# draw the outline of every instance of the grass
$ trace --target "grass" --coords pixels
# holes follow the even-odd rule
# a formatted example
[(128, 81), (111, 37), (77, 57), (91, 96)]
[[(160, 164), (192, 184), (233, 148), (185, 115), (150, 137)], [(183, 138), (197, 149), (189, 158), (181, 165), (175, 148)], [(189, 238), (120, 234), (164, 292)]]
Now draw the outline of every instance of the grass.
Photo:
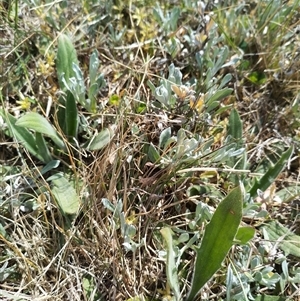
[[(0, 101), (1, 151), (0, 198), (0, 297), (6, 300), (300, 300), (299, 232), (299, 86), (299, 1), (268, 0), (245, 3), (238, 1), (209, 2), (205, 5), (196, 1), (157, 2), (154, 6), (148, 1), (75, 1), (46, 2), (27, 0), (0, 3)], [(217, 233), (228, 233), (229, 252), (225, 249)], [(218, 263), (217, 272), (201, 261), (201, 257)], [(213, 255), (201, 244), (203, 236)], [(196, 296), (189, 295), (190, 287), (196, 287)], [(194, 279), (206, 282), (198, 288)], [(198, 274), (197, 265), (206, 269)], [(209, 280), (200, 279), (204, 273)]]

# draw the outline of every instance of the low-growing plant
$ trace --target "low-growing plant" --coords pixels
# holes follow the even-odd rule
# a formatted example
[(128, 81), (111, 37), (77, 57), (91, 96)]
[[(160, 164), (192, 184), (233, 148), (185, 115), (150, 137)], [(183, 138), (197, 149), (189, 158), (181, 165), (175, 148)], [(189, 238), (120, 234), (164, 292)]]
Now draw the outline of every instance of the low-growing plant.
[[(175, 168), (176, 164), (181, 167), (188, 163), (199, 164), (202, 156), (208, 161), (210, 165), (224, 163), (230, 167), (230, 171), (235, 177), (231, 179), (231, 183), (239, 183), (246, 189), (244, 194), (237, 188), (231, 193), (218, 205), (217, 209), (213, 215), (206, 211), (204, 204), (198, 203), (196, 212), (200, 216), (194, 218), (190, 224), (191, 229), (205, 221), (210, 220), (203, 236), (200, 249), (196, 248), (196, 260), (194, 264), (194, 274), (191, 284), (191, 288), (186, 300), (194, 300), (200, 290), (219, 268), (227, 253), (234, 243), (245, 245), (254, 237), (254, 229), (250, 227), (244, 227), (238, 228), (242, 219), (242, 210), (245, 215), (253, 209), (251, 204), (258, 194), (267, 190), (288, 162), (293, 152), (293, 146), (284, 152), (274, 166), (269, 166), (265, 174), (253, 182), (247, 180), (245, 176), (248, 163), (242, 139), (243, 135), (242, 124), (238, 113), (234, 108), (230, 116), (225, 143), (230, 145), (227, 151), (217, 151), (215, 156), (210, 157), (211, 150), (208, 146), (206, 153), (201, 153), (201, 148), (196, 139), (185, 139), (182, 133), (178, 132), (178, 137), (171, 137), (171, 129), (167, 128), (160, 134), (159, 145), (161, 153), (155, 149), (153, 145), (149, 145), (149, 158), (154, 163), (164, 166), (170, 164)], [(163, 228), (161, 232), (166, 242), (167, 250), (166, 271), (168, 279), (168, 286), (172, 289), (175, 300), (182, 300), (182, 295), (179, 278), (180, 272), (180, 257), (184, 252), (178, 250), (177, 241), (172, 240), (172, 231), (168, 228)], [(276, 272), (270, 279), (271, 267), (262, 271), (264, 280), (260, 283), (266, 286), (272, 286), (279, 281), (280, 277)], [(237, 299), (240, 293), (245, 299), (250, 292), (249, 284), (251, 277), (246, 278), (242, 286), (244, 291), (235, 295)], [(206, 171), (202, 162), (203, 167), (177, 170), (178, 173), (193, 171)], [(228, 274), (229, 288), (233, 285), (233, 277)], [(194, 236), (186, 245), (191, 247), (196, 241)], [(199, 188), (195, 185), (191, 187), (197, 193)], [(224, 243), (226, 235), (228, 235), (228, 244)], [(236, 218), (236, 226), (232, 228), (234, 224), (234, 218)], [(192, 141), (193, 148), (189, 148)]]
[[(90, 57), (88, 98), (86, 98), (85, 84), (82, 73), (79, 68), (75, 49), (70, 40), (67, 36), (62, 35), (59, 40), (57, 66), (59, 81), (64, 95), (60, 97), (60, 103), (57, 109), (54, 113), (54, 118), (59, 121), (59, 128), (55, 128), (42, 114), (35, 112), (26, 113), (18, 119), (3, 110), (0, 111), (1, 115), (7, 122), (9, 129), (7, 133), (27, 148), (30, 153), (42, 161), (47, 162), (52, 159), (49, 148), (42, 135), (50, 137), (56, 146), (58, 151), (67, 152), (67, 144), (65, 139), (78, 144), (77, 137), (80, 118), (77, 107), (80, 104), (89, 111), (96, 112), (96, 96), (100, 89), (104, 86), (105, 82), (102, 75), (97, 75), (99, 63), (96, 51)], [(103, 148), (110, 140), (112, 130), (104, 129), (99, 134), (95, 133), (92, 137), (81, 146), (85, 148), (93, 150)], [(36, 137), (31, 133), (28, 129), (35, 131)], [(89, 131), (86, 135), (90, 135)], [(86, 129), (86, 127), (81, 128)]]
[[(50, 167), (56, 165), (54, 158), (58, 156), (61, 159), (70, 152), (70, 147), (76, 147), (78, 151), (99, 150), (106, 146), (111, 140), (113, 133), (113, 129), (104, 128), (97, 134), (97, 130), (91, 131), (87, 131), (87, 127), (83, 127), (79, 121), (86, 118), (78, 114), (78, 105), (81, 105), (90, 112), (96, 112), (97, 106), (97, 95), (100, 89), (104, 86), (105, 82), (102, 74), (98, 75), (99, 62), (97, 50), (93, 52), (90, 58), (89, 73), (89, 88), (86, 96), (85, 83), (77, 58), (76, 51), (69, 38), (62, 34), (58, 41), (57, 60), (57, 69), (59, 81), (62, 91), (62, 95), (60, 96), (58, 108), (53, 112), (54, 120), (58, 120), (59, 126), (54, 126), (42, 113), (36, 112), (26, 112), (20, 118), (16, 118), (5, 110), (1, 109), (0, 114), (7, 124), (6, 134), (25, 147), (28, 152), (39, 160), (47, 164), (44, 168), (48, 171)], [(68, 180), (66, 175), (60, 173), (56, 173), (46, 181), (51, 181), (51, 190), (63, 213), (73, 215), (78, 211), (80, 204), (79, 198), (75, 189)], [(79, 146), (78, 141), (78, 130), (79, 126), (87, 132), (80, 134), (90, 138)], [(46, 137), (50, 138), (54, 144), (44, 138)]]
[[(200, 247), (195, 247), (196, 254), (196, 258), (194, 266), (194, 270), (190, 290), (185, 300), (195, 300), (195, 298), (201, 289), (220, 267), (228, 252), (234, 243), (234, 239), (237, 233), (242, 217), (242, 212), (243, 196), (240, 188), (236, 188), (220, 203), (205, 230)], [(173, 291), (175, 300), (182, 300), (178, 277), (178, 263), (180, 262), (180, 258), (175, 258), (174, 247), (172, 241), (172, 235), (169, 228), (163, 228), (161, 232), (167, 244), (167, 262), (166, 260), (168, 282), (170, 287)], [(243, 236), (244, 228), (240, 228), (240, 232), (239, 236)], [(253, 237), (254, 231), (252, 228), (249, 240)]]

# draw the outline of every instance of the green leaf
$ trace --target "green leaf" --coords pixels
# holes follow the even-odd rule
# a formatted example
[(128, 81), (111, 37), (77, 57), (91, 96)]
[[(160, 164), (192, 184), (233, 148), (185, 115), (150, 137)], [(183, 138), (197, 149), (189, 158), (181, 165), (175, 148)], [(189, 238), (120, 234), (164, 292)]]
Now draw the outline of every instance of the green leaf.
[(116, 209), (116, 206), (113, 204), (107, 199), (106, 198), (102, 198), (101, 203), (103, 204), (104, 208), (105, 208), (109, 210), (114, 213), (115, 213)]
[(61, 34), (58, 40), (57, 60), (56, 64), (58, 76), (59, 84), (62, 90), (66, 88), (62, 81), (63, 76), (68, 84), (70, 78), (75, 76), (73, 68), (73, 63), (79, 66), (79, 63), (77, 57), (76, 51), (70, 39), (67, 35), (63, 34)]
[(67, 91), (66, 103), (65, 116), (65, 127), (66, 131), (65, 134), (68, 138), (70, 142), (74, 142), (73, 138), (77, 139), (78, 125), (78, 111), (75, 99), (73, 95), (70, 91)]
[[(229, 122), (227, 130), (227, 135), (231, 137), (236, 144), (236, 150), (241, 149), (244, 147), (243, 139), (243, 125), (238, 112), (236, 109), (233, 109), (230, 114), (229, 118)], [(247, 161), (247, 153), (244, 151), (240, 159), (234, 158), (230, 158), (227, 162), (228, 165), (235, 168), (236, 169), (245, 169)], [(241, 177), (241, 175), (231, 175), (230, 178), (231, 181), (236, 183), (237, 184)]]
[(43, 167), (41, 171), (40, 170), (41, 175), (43, 175), (51, 170), (55, 169), (56, 168), (60, 165), (60, 161), (58, 160), (53, 160), (48, 163), (47, 164), (47, 165)]
[(254, 184), (249, 191), (250, 197), (255, 198), (258, 194), (258, 190), (264, 191), (272, 184), (283, 169), (290, 158), (293, 152), (294, 148), (292, 145), (287, 151), (283, 153), (281, 157), (275, 165), (270, 167), (266, 173), (262, 176), (260, 180), (256, 180)]
[(244, 226), (246, 227), (241, 227), (239, 228), (237, 233), (235, 237), (235, 243), (242, 244), (246, 244), (253, 238), (255, 234), (255, 230), (254, 228), (249, 226)]
[(229, 54), (229, 50), (227, 46), (223, 46), (225, 47), (220, 48), (218, 55), (215, 57), (218, 57), (217, 61), (214, 62), (214, 66), (213, 67), (210, 71), (210, 74), (211, 78), (221, 69), (223, 64), (224, 64), (227, 59)]
[(80, 206), (80, 201), (76, 191), (73, 186), (64, 176), (60, 174), (56, 174), (56, 175), (49, 178), (50, 179), (47, 179), (52, 181), (52, 188), (51, 190), (61, 210), (64, 214), (68, 214), (72, 215), (77, 213)]
[(90, 100), (86, 98), (86, 88), (83, 73), (80, 68), (78, 64), (73, 63), (72, 67), (74, 72), (74, 77), (69, 79), (69, 84), (67, 81), (68, 90), (71, 91), (74, 96), (75, 99), (90, 112)]
[(196, 248), (196, 259), (191, 288), (186, 301), (193, 301), (204, 285), (214, 274), (220, 268), (223, 261), (234, 242), (235, 236), (242, 218), (242, 200), (243, 198), (240, 186), (231, 191), (219, 205), (216, 210), (209, 224), (206, 226), (204, 236), (202, 240), (200, 248)]
[(154, 93), (157, 100), (161, 103), (167, 107), (170, 106), (170, 102), (171, 96), (167, 88), (163, 85), (161, 85), (155, 89), (155, 93)]
[(226, 88), (222, 89), (213, 94), (207, 101), (207, 106), (208, 106), (212, 103), (216, 101), (219, 101), (232, 94), (233, 89), (229, 88)]
[(242, 134), (243, 128), (241, 120), (239, 114), (236, 109), (233, 109), (230, 114), (229, 119), (229, 123), (227, 131), (227, 135), (229, 135), (233, 138), (238, 142), (242, 139)]
[(167, 244), (167, 254), (166, 271), (168, 283), (174, 294), (175, 298), (179, 301), (180, 299), (180, 291), (178, 277), (178, 273), (175, 258), (175, 252), (173, 247), (172, 231), (168, 228), (164, 228), (160, 230), (160, 231), (165, 240)]
[(140, 114), (144, 113), (147, 109), (147, 105), (144, 103), (140, 102), (136, 108), (136, 113)]
[(291, 254), (297, 257), (300, 257), (300, 236), (297, 235), (292, 232), (287, 228), (278, 222), (276, 221), (271, 221), (271, 222), (267, 224), (262, 227), (267, 233), (268, 237), (264, 236), (265, 239), (271, 240), (277, 243), (278, 241), (278, 244), (279, 248), (283, 250), (286, 254)]
[(160, 157), (159, 153), (155, 147), (151, 142), (148, 149), (148, 156), (151, 162), (154, 163), (158, 162), (160, 158)]
[(49, 151), (48, 147), (44, 138), (40, 133), (36, 132), (36, 144), (38, 148), (39, 152), (44, 159), (45, 164), (46, 163), (50, 163), (48, 162), (52, 161), (52, 157)]
[(89, 73), (90, 83), (93, 84), (95, 83), (98, 70), (99, 66), (98, 51), (95, 49), (90, 57), (89, 66)]
[(166, 143), (169, 139), (171, 136), (171, 129), (170, 127), (165, 129), (161, 132), (159, 139), (159, 148), (162, 149), (165, 147)]
[(7, 123), (9, 129), (9, 133), (11, 137), (15, 139), (20, 143), (34, 156), (38, 159), (43, 162), (45, 162), (45, 158), (40, 154), (38, 147), (37, 147), (35, 138), (33, 134), (25, 128), (21, 127), (20, 127), (16, 125), (17, 119), (10, 114), (4, 111), (5, 110), (0, 110), (0, 114)]
[(16, 125), (22, 127), (28, 128), (34, 130), (39, 133), (43, 134), (50, 137), (53, 141), (60, 149), (65, 150), (65, 146), (63, 141), (62, 140), (58, 135), (56, 131), (52, 126), (47, 120), (47, 119), (39, 114), (34, 112), (31, 112), (26, 114), (19, 119), (17, 120)]
[(229, 73), (225, 75), (222, 80), (219, 86), (219, 89), (221, 89), (232, 79), (232, 75)]
[(90, 143), (89, 141), (88, 149), (92, 151), (95, 150), (99, 150), (101, 149), (110, 143), (111, 140), (113, 135), (109, 129), (105, 128), (97, 135), (91, 139)]

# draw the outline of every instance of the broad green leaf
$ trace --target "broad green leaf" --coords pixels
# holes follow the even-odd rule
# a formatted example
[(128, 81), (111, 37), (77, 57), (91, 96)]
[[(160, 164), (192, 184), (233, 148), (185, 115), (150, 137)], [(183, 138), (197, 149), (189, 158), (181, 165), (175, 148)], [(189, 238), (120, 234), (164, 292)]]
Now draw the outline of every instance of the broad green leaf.
[(231, 191), (219, 205), (216, 210), (209, 224), (206, 226), (204, 236), (202, 240), (200, 248), (196, 248), (196, 259), (191, 288), (186, 301), (193, 301), (196, 296), (205, 284), (217, 271), (221, 266), (222, 263), (228, 252), (234, 243), (234, 239), (238, 230), (238, 228), (242, 218), (242, 200), (243, 198), (240, 186)]
[(231, 110), (232, 106), (233, 105), (225, 105), (219, 108), (218, 109), (215, 113), (216, 116), (221, 114), (225, 112), (229, 112)]
[(219, 101), (212, 101), (214, 102), (209, 102), (206, 107), (207, 107), (206, 112), (208, 112), (208, 113), (215, 109), (220, 105)]
[(213, 77), (222, 67), (222, 66), (225, 62), (229, 54), (229, 50), (227, 46), (225, 46), (219, 50), (219, 53), (215, 56), (218, 57), (217, 61), (215, 61), (214, 65), (210, 72), (210, 76)]
[(148, 156), (151, 162), (154, 163), (158, 162), (160, 158), (160, 157), (159, 153), (155, 147), (151, 142), (148, 148)]
[(160, 230), (160, 231), (167, 244), (167, 255), (166, 270), (167, 278), (169, 285), (173, 292), (176, 300), (179, 301), (180, 299), (180, 291), (178, 277), (178, 272), (176, 264), (174, 246), (172, 236), (172, 231), (168, 228), (164, 228)]
[(295, 256), (300, 258), (300, 236), (297, 235), (292, 232), (287, 228), (278, 222), (276, 221), (270, 221), (272, 222), (268, 223), (262, 227), (267, 233), (268, 237), (264, 237), (264, 238), (270, 240), (275, 242), (273, 243), (278, 243), (279, 248), (283, 250), (286, 254), (291, 254)]
[(48, 179), (52, 181), (52, 188), (51, 190), (61, 210), (64, 214), (76, 214), (80, 206), (80, 201), (75, 189), (74, 188), (72, 184), (63, 176), (60, 174), (56, 174), (58, 175), (53, 176)]
[(63, 141), (62, 140), (58, 135), (56, 131), (48, 121), (47, 119), (39, 114), (34, 112), (31, 112), (24, 115), (19, 119), (17, 120), (16, 125), (22, 127), (28, 128), (45, 135), (50, 137), (53, 141), (60, 149), (65, 150), (65, 146)]
[(0, 110), (0, 114), (7, 123), (9, 130), (9, 135), (20, 143), (34, 156), (38, 159), (43, 162), (45, 162), (45, 161), (44, 157), (40, 154), (39, 150), (36, 144), (36, 141), (34, 135), (28, 130), (26, 128), (20, 127), (16, 125), (17, 119), (10, 114), (4, 111), (5, 110)]
[(252, 227), (248, 226), (244, 226), (239, 228), (237, 233), (235, 237), (235, 243), (242, 244), (246, 244), (254, 237), (255, 233), (255, 229)]
[(73, 63), (79, 66), (79, 63), (77, 57), (76, 51), (70, 39), (67, 35), (63, 34), (61, 34), (58, 40), (57, 60), (56, 65), (57, 68), (58, 78), (61, 89), (65, 89), (65, 85), (63, 84), (62, 80), (63, 76), (68, 84), (70, 78), (75, 76), (73, 68)]
[(171, 96), (168, 91), (164, 85), (161, 85), (155, 89), (155, 96), (158, 101), (164, 105), (168, 107), (170, 104), (170, 100)]
[(58, 122), (59, 128), (63, 131), (61, 132), (66, 133), (66, 111), (65, 113), (66, 107), (66, 99), (65, 95), (60, 95), (58, 98), (58, 102), (55, 106), (55, 116)]
[(99, 150), (101, 149), (110, 143), (111, 140), (113, 135), (110, 130), (106, 128), (107, 129), (104, 129), (96, 136), (92, 139), (88, 146), (88, 149), (92, 151), (95, 150)]
[(66, 101), (65, 118), (65, 127), (66, 131), (65, 134), (68, 138), (70, 142), (74, 142), (73, 138), (77, 139), (78, 125), (78, 111), (75, 99), (73, 95), (70, 91), (67, 91)]
[(283, 153), (281, 157), (275, 165), (270, 167), (266, 173), (262, 176), (260, 180), (256, 180), (254, 184), (249, 191), (250, 197), (255, 198), (258, 194), (258, 190), (264, 191), (272, 184), (283, 169), (290, 158), (293, 152), (294, 148), (292, 145), (287, 151)]

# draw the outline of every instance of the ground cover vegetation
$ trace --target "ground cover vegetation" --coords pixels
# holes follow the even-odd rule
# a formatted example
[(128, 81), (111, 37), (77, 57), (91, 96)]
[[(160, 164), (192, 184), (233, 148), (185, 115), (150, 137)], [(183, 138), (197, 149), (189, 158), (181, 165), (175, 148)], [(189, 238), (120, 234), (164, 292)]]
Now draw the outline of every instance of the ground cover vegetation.
[(300, 89), (300, 1), (195, 1), (85, 0), (59, 1), (15, 0), (0, 2), (0, 138), (0, 300), (227, 300), (300, 300), (299, 155)]

